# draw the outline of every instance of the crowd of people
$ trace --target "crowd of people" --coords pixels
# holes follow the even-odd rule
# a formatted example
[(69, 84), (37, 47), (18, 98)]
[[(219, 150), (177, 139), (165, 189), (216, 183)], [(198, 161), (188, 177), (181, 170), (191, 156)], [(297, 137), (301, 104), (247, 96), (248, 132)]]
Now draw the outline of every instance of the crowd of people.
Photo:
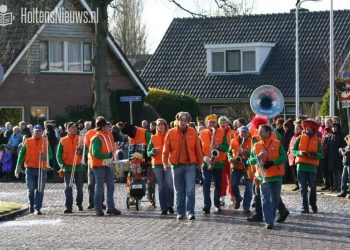
[[(46, 121), (43, 128), (40, 124), (33, 126), (24, 122), (12, 128), (10, 123), (5, 124), (6, 131), (0, 131), (0, 158), (2, 174), (8, 178), (22, 175), (24, 166), (30, 212), (40, 214), (48, 171), (52, 167), (51, 178), (55, 179), (58, 173), (64, 180), (66, 201), (64, 213), (73, 213), (73, 177), (76, 187), (76, 204), (79, 211), (83, 211), (83, 176), (86, 171), (88, 178), (89, 209), (95, 209), (96, 216), (104, 216), (103, 209), (107, 209), (107, 214), (118, 215), (122, 213), (115, 207), (114, 196), (114, 173), (110, 166), (114, 160), (123, 158), (117, 150), (128, 144), (129, 151), (127, 155), (131, 162), (138, 160), (130, 158), (131, 147), (139, 145), (146, 149), (146, 155), (142, 160), (143, 164), (150, 167), (153, 180), (149, 182), (148, 193), (154, 192), (154, 184), (158, 182), (159, 202), (162, 216), (174, 213), (174, 198), (176, 193), (176, 202), (177, 220), (195, 220), (195, 188), (196, 180), (200, 179), (203, 189), (203, 214), (210, 214), (213, 210), (219, 214), (225, 205), (227, 195), (235, 209), (240, 209), (241, 205), (244, 213), (251, 214), (251, 207), (256, 211), (246, 219), (252, 222), (264, 221), (266, 229), (272, 229), (275, 222), (284, 222), (290, 213), (281, 199), (281, 188), (286, 172), (292, 171), (295, 185), (294, 191), (300, 190), (301, 200), (301, 213), (318, 212), (316, 187), (318, 174), (323, 178), (323, 186), (321, 190), (339, 193), (337, 197), (346, 197), (350, 178), (350, 135), (344, 136), (338, 117), (317, 117), (313, 119), (302, 116), (285, 120), (282, 116), (275, 117), (270, 125), (267, 117), (255, 116), (248, 122), (242, 118), (231, 120), (225, 116), (209, 115), (204, 118), (198, 117), (194, 123), (189, 112), (179, 112), (171, 123), (161, 118), (150, 123), (143, 121), (140, 127), (127, 123), (119, 122), (113, 125), (102, 117), (97, 117), (95, 123), (88, 121), (70, 122), (56, 128), (55, 121)], [(104, 205), (104, 185), (107, 189), (106, 198), (107, 206)], [(211, 198), (212, 181), (214, 184), (214, 198)], [(240, 189), (242, 183), (245, 187), (242, 196)], [(280, 214), (276, 220), (277, 209)]]

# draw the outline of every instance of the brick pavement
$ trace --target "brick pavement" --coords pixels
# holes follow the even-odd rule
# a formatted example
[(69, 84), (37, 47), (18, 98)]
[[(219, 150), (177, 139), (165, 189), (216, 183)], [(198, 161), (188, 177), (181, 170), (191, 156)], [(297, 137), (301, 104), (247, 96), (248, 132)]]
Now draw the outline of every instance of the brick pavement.
[[(197, 186), (196, 213), (196, 221), (176, 221), (175, 216), (160, 217), (160, 208), (153, 209), (148, 207), (147, 203), (142, 203), (140, 212), (133, 209), (128, 211), (125, 204), (126, 194), (124, 185), (117, 184), (117, 192), (115, 196), (118, 208), (122, 210), (122, 216), (116, 217), (108, 216), (96, 217), (93, 211), (74, 212), (68, 215), (63, 214), (64, 202), (63, 184), (47, 184), (44, 201), (43, 216), (27, 214), (12, 221), (0, 223), (0, 249), (143, 249), (231, 249), (239, 247), (245, 249), (350, 249), (350, 200), (346, 198), (342, 199), (318, 193), (318, 200), (319, 214), (300, 215), (300, 198), (297, 192), (284, 192), (282, 197), (291, 214), (285, 223), (275, 225), (274, 230), (264, 230), (264, 223), (251, 223), (246, 221), (246, 217), (241, 210), (235, 210), (230, 206), (226, 206), (222, 213), (205, 216), (201, 212), (203, 202), (201, 188)], [(0, 200), (26, 202), (25, 183), (0, 183)], [(87, 206), (85, 192), (84, 208)]]

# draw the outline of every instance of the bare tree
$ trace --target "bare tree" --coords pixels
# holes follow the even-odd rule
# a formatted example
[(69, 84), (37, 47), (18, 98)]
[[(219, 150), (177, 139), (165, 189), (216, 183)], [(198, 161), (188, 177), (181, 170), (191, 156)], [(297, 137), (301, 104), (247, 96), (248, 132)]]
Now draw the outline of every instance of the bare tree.
[(147, 53), (146, 44), (146, 40), (147, 38), (145, 26), (142, 22), (143, 0), (116, 0), (113, 4), (114, 10), (113, 21), (116, 21), (111, 33), (126, 55), (131, 56), (139, 55)]

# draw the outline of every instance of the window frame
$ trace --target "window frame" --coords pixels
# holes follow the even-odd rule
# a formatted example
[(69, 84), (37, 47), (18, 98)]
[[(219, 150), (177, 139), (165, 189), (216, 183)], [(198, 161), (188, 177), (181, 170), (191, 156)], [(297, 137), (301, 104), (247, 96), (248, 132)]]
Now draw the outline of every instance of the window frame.
[[(41, 40), (40, 39), (39, 44), (42, 42), (46, 42), (47, 44), (47, 58), (48, 60), (47, 65), (47, 69), (41, 69), (39, 66), (40, 72), (41, 73), (56, 73), (61, 74), (59, 73), (70, 74), (92, 74), (94, 70), (94, 66), (92, 64), (94, 52), (93, 43), (92, 41), (78, 41), (74, 40), (70, 41), (56, 41), (45, 39), (46, 40)], [(49, 47), (51, 42), (62, 42), (63, 44), (63, 70), (61, 71), (56, 71), (50, 70), (50, 52)], [(68, 68), (68, 49), (69, 43), (80, 43), (80, 71), (69, 71)], [(91, 69), (90, 71), (86, 70), (84, 70), (84, 45), (86, 44), (90, 44), (91, 46)], [(39, 64), (40, 66), (41, 64), (41, 50), (39, 45)]]
[(49, 106), (30, 106), (30, 114), (32, 117), (32, 109), (38, 109), (36, 108), (42, 109), (46, 109), (47, 111), (47, 115), (46, 120), (49, 120), (50, 118)]

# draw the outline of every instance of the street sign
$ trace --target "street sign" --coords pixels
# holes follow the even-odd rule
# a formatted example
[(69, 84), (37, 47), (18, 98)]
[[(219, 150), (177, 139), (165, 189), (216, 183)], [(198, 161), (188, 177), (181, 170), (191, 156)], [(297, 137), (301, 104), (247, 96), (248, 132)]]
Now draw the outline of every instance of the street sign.
[(341, 93), (341, 98), (342, 108), (350, 108), (350, 91), (345, 91)]
[(0, 65), (0, 85), (2, 83), (4, 74), (3, 68), (1, 64)]
[(141, 96), (121, 96), (120, 98), (120, 102), (140, 102), (142, 100)]

